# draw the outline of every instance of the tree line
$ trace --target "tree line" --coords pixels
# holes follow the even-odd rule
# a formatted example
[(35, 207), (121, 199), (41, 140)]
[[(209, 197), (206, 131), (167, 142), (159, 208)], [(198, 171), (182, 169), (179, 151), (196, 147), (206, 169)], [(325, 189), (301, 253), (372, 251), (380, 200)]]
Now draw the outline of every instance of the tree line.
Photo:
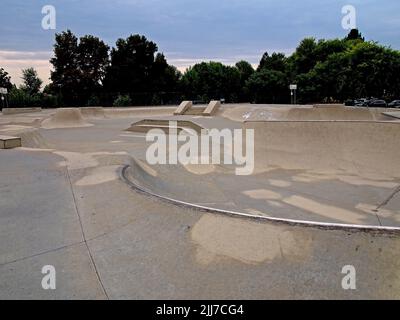
[(215, 99), (223, 99), (227, 102), (290, 103), (289, 84), (297, 84), (298, 88), (297, 96), (300, 103), (316, 103), (343, 102), (348, 99), (373, 96), (387, 100), (400, 99), (400, 52), (372, 41), (366, 41), (358, 30), (354, 29), (345, 38), (328, 40), (311, 38), (305, 38), (291, 55), (287, 56), (282, 53), (264, 53), (256, 70), (248, 61), (239, 61), (233, 66), (211, 61), (199, 63), (187, 69), (183, 74), (167, 62), (163, 53), (159, 52), (156, 44), (141, 35), (132, 35), (124, 39), (118, 39), (115, 46), (111, 48), (100, 39), (91, 35), (86, 35), (78, 39), (70, 30), (56, 34), (53, 57), (50, 61), (53, 67), (51, 74), (51, 82), (41, 90), (42, 82), (33, 68), (23, 70), (23, 84), (18, 88), (10, 83), (10, 78), (5, 70), (0, 67), (0, 86), (10, 89), (10, 104), (17, 106), (93, 106), (98, 105), (111, 106), (175, 104), (184, 99), (206, 102)]

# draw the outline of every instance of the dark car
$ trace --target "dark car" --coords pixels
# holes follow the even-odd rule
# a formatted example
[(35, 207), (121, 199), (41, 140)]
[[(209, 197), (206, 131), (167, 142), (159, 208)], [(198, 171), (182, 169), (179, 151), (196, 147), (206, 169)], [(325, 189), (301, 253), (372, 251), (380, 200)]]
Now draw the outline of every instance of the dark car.
[(400, 107), (400, 100), (396, 100), (392, 101), (392, 102), (387, 105), (392, 108), (399, 107)]
[(356, 99), (354, 102), (356, 107), (357, 106), (367, 106), (369, 101), (368, 99), (364, 98), (360, 99)]
[(387, 105), (386, 101), (382, 100), (373, 100), (368, 103), (369, 108), (370, 107), (378, 107), (376, 108), (382, 107), (386, 108), (387, 106)]

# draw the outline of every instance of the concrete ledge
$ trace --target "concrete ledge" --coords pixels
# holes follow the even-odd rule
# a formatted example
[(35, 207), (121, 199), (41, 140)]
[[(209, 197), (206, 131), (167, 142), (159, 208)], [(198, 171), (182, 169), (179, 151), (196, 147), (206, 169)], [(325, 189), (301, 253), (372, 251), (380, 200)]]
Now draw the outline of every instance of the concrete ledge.
[(290, 226), (297, 226), (307, 228), (315, 228), (325, 230), (340, 230), (352, 232), (361, 232), (377, 234), (385, 234), (400, 235), (400, 227), (364, 225), (337, 223), (317, 222), (313, 221), (290, 219), (274, 217), (255, 215), (237, 211), (226, 210), (205, 206), (176, 199), (156, 193), (138, 184), (135, 180), (132, 170), (138, 170), (139, 166), (134, 159), (131, 165), (125, 165), (120, 170), (120, 176), (122, 180), (134, 190), (143, 194), (160, 199), (162, 201), (181, 207), (208, 213), (228, 216), (268, 223), (272, 223)]
[(313, 107), (318, 108), (331, 108), (344, 107), (344, 104), (316, 104), (314, 105), (313, 106)]
[(215, 114), (217, 112), (221, 105), (221, 102), (219, 101), (211, 101), (205, 110), (204, 109), (203, 115), (206, 116), (211, 116)]
[(383, 115), (393, 118), (400, 119), (400, 111), (397, 111), (393, 112), (382, 112)]
[(182, 131), (190, 132), (186, 129), (193, 129), (196, 133), (201, 134), (204, 128), (196, 123), (186, 120), (180, 120), (176, 121), (176, 127), (170, 127), (170, 120), (152, 119), (144, 119), (134, 123), (127, 129), (124, 131), (141, 132), (147, 132), (153, 129), (160, 129), (169, 134), (170, 129), (176, 129), (178, 133)]
[(42, 110), (42, 108), (3, 108), (2, 111), (3, 115), (8, 115), (24, 113), (28, 113), (41, 112)]
[(21, 142), (21, 138), (17, 137), (0, 135), (0, 149), (9, 149), (13, 148), (20, 147), (22, 146)]
[(185, 114), (186, 111), (191, 108), (193, 104), (192, 101), (183, 101), (176, 110), (175, 109), (174, 115), (181, 115)]

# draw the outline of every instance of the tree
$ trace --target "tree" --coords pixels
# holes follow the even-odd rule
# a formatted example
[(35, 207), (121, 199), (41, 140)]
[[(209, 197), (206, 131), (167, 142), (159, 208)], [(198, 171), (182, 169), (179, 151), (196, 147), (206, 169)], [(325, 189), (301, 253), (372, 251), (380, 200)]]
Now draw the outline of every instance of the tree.
[(122, 96), (120, 95), (114, 100), (113, 105), (113, 106), (117, 107), (124, 106), (128, 106), (132, 105), (132, 102), (129, 96), (130, 95), (124, 95)]
[(285, 72), (286, 68), (286, 58), (284, 54), (282, 53), (276, 53), (274, 52), (270, 57), (268, 53), (269, 52), (265, 52), (261, 59), (259, 66), (257, 70), (261, 70), (265, 68), (271, 70), (279, 71), (281, 72)]
[(53, 82), (53, 87), (62, 97), (64, 104), (70, 105), (75, 104), (82, 105), (86, 105), (89, 98), (95, 95), (100, 90), (108, 63), (108, 53), (109, 47), (102, 41), (99, 38), (89, 35), (84, 36), (80, 38), (79, 43), (77, 37), (69, 30), (56, 35), (56, 43), (54, 46), (54, 57), (49, 61), (53, 64), (54, 70), (51, 74), (51, 78)]
[(291, 67), (296, 74), (307, 73), (316, 65), (317, 61), (316, 54), (317, 44), (315, 38), (306, 38), (302, 40), (296, 50), (290, 58)]
[(249, 95), (248, 91), (246, 87), (246, 81), (253, 75), (255, 71), (250, 63), (246, 61), (242, 60), (235, 64), (235, 66), (239, 73), (239, 77), (240, 87), (238, 95), (239, 95), (239, 102), (244, 102), (249, 101)]
[(252, 75), (247, 82), (246, 85), (252, 97), (254, 103), (287, 103), (288, 101), (289, 93), (288, 88), (289, 84), (287, 76), (284, 72), (275, 70), (271, 70), (267, 68), (263, 68)]
[(2, 68), (0, 68), (0, 87), (4, 88), (8, 88), (6, 89), (11, 90), (12, 86), (11, 82), (11, 78), (6, 71)]
[(79, 103), (80, 72), (79, 68), (77, 52), (78, 48), (78, 38), (69, 30), (56, 34), (55, 39), (56, 42), (54, 46), (54, 56), (50, 61), (54, 69), (51, 73), (51, 79), (55, 89), (61, 97), (65, 105), (73, 105)]
[(222, 98), (226, 99), (227, 102), (236, 102), (238, 99), (238, 93), (240, 90), (240, 75), (238, 70), (236, 67), (226, 66), (221, 63), (212, 61), (207, 63), (203, 62), (195, 65), (186, 71), (182, 78), (182, 86), (187, 99), (198, 100), (204, 100), (204, 102), (211, 100), (218, 100)]
[(43, 82), (42, 81), (38, 76), (37, 71), (33, 68), (29, 68), (22, 70), (22, 76), (23, 84), (21, 85), (21, 89), (31, 96), (35, 95), (39, 93)]
[(88, 99), (96, 95), (100, 89), (109, 63), (109, 59), (108, 55), (109, 47), (103, 41), (96, 37), (89, 35), (87, 35), (80, 38), (79, 44), (77, 47), (77, 62), (79, 69), (79, 89), (81, 102), (88, 103)]
[(174, 100), (174, 96), (175, 96), (178, 89), (179, 83), (181, 77), (181, 73), (173, 66), (168, 65), (167, 61), (163, 53), (157, 53), (152, 68), (151, 77), (152, 83), (151, 90), (153, 94), (151, 104), (162, 104), (169, 101)]
[(157, 46), (154, 42), (148, 41), (146, 37), (138, 35), (132, 35), (125, 39), (118, 39), (116, 43), (116, 47), (111, 50), (111, 64), (107, 71), (105, 82), (107, 90), (116, 94), (130, 94), (131, 96), (136, 94), (135, 102), (139, 98), (138, 94), (151, 92), (152, 79), (151, 76), (155, 57), (154, 56), (157, 50)]
[(359, 31), (358, 29), (352, 29), (349, 33), (347, 37), (346, 36), (345, 40), (358, 40), (365, 41), (365, 40), (362, 36), (362, 35)]

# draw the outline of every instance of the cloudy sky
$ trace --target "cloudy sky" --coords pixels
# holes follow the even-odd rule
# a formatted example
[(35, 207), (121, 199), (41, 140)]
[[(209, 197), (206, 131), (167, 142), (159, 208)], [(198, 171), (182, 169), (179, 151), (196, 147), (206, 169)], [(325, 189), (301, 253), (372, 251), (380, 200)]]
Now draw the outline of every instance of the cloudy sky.
[[(288, 54), (292, 52), (300, 40), (308, 36), (319, 38), (344, 37), (348, 32), (342, 28), (342, 6), (353, 5), (357, 11), (357, 26), (368, 40), (373, 40), (400, 50), (400, 0), (304, 0), (300, 1), (286, 0), (108, 0), (2, 0), (0, 11), (0, 66), (11, 74), (13, 83), (20, 83), (21, 69), (32, 66), (36, 68), (44, 81), (48, 82), (50, 67), (48, 60), (51, 56), (55, 32), (71, 29), (76, 35), (93, 34), (104, 40), (108, 45), (113, 46), (118, 38), (138, 33), (157, 43), (160, 51), (164, 52), (170, 63), (183, 70), (188, 66), (203, 60), (214, 60), (230, 64), (242, 59), (257, 64), (263, 52), (279, 51)], [(56, 30), (43, 30), (41, 26), (43, 16), (41, 12), (44, 5), (53, 5), (56, 9)]]

